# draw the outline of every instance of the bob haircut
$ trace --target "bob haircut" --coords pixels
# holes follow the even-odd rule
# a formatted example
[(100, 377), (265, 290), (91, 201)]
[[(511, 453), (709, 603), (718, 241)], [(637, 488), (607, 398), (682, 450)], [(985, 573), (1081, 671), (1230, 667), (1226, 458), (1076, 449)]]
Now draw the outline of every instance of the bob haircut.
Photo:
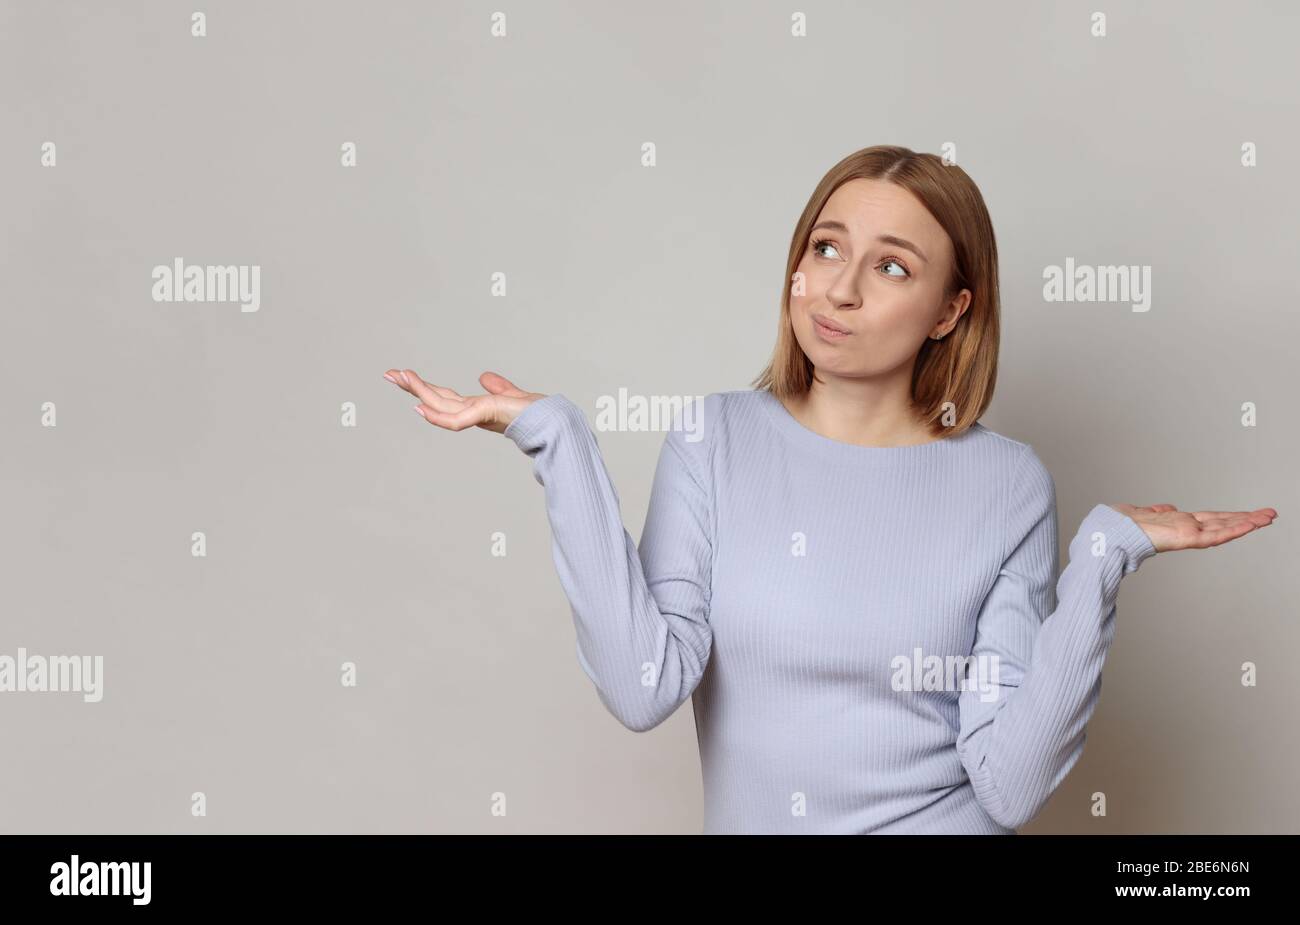
[(982, 416), (991, 401), (996, 382), (1000, 321), (997, 247), (991, 220), (976, 183), (957, 165), (945, 165), (938, 156), (898, 146), (872, 146), (850, 154), (829, 170), (814, 190), (793, 232), (780, 307), (777, 342), (767, 368), (750, 384), (755, 389), (766, 389), (781, 399), (806, 394), (814, 379), (814, 368), (794, 335), (790, 311), (790, 297), (795, 271), (809, 243), (810, 230), (831, 194), (846, 181), (860, 178), (888, 181), (912, 193), (941, 225), (952, 242), (954, 258), (945, 292), (945, 301), (965, 288), (972, 292), (971, 303), (950, 332), (941, 339), (927, 338), (919, 350), (912, 375), (911, 390), (913, 410), (936, 438), (959, 436)]

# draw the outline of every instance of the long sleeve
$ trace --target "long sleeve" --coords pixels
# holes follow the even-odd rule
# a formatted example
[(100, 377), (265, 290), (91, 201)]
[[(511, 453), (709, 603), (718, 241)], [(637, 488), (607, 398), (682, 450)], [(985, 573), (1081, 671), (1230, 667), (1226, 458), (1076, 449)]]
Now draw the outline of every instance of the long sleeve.
[(564, 395), (556, 392), (530, 404), (503, 433), (532, 459), (535, 478), (543, 487), (552, 536), (553, 560), (573, 613), (579, 664), (594, 684), (602, 703), (625, 727), (643, 732), (663, 722), (693, 693), (707, 666), (713, 640), (708, 620), (713, 536), (707, 436), (699, 440), (675, 426), (667, 432), (658, 461), (639, 552), (623, 525), (618, 497), (584, 413)]
[(994, 820), (1007, 828), (1021, 827), (1035, 816), (1080, 757), (1086, 738), (1085, 728), (1100, 697), (1101, 669), (1115, 632), (1115, 602), (1121, 580), (1157, 551), (1136, 522), (1107, 505), (1097, 504), (1083, 520), (1069, 547), (1069, 561), (1053, 591), (1058, 556), (1055, 488), (1051, 476), (1031, 447), (1027, 446), (1018, 458), (1006, 515), (1004, 563), (979, 613), (973, 657), (997, 661), (997, 683), (982, 691), (974, 684), (959, 694), (960, 728), (956, 747), (980, 803)]

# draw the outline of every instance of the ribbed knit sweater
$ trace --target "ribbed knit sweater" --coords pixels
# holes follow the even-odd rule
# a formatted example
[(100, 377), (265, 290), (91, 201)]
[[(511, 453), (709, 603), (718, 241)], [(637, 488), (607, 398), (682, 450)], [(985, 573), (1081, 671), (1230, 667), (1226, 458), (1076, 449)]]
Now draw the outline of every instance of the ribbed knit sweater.
[(1059, 577), (1055, 485), (1032, 447), (976, 424), (957, 436), (906, 447), (865, 447), (834, 440), (804, 427), (765, 389), (711, 393), (674, 418), (660, 451), (641, 541), (635, 544), (622, 524), (619, 500), (584, 412), (560, 392), (532, 402), (504, 432), (531, 460), (545, 495), (555, 565), (575, 622), (578, 661), (609, 712), (631, 731), (652, 730), (692, 697), (703, 779), (704, 833), (930, 833), (1011, 834), (1037, 814), (1079, 758), (1100, 692), (1102, 666), (1115, 631), (1115, 602), (1120, 580), (1157, 551), (1135, 521), (1103, 503), (1091, 508), (1069, 546), (1069, 562)]

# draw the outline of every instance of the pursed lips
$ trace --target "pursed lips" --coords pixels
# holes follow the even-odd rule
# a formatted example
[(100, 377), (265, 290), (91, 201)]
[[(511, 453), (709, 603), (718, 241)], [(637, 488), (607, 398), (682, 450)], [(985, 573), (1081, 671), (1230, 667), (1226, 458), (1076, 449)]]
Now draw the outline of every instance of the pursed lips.
[(853, 333), (843, 326), (820, 314), (813, 314), (813, 319), (815, 323), (826, 329), (843, 334)]

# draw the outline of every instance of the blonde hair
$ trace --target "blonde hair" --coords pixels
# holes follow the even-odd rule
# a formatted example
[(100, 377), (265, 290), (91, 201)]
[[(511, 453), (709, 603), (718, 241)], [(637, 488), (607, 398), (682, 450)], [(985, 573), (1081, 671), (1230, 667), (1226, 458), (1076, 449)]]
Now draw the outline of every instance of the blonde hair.
[[(781, 301), (777, 343), (767, 367), (750, 385), (783, 399), (805, 394), (813, 382), (813, 365), (795, 339), (790, 313), (790, 297), (794, 274), (809, 242), (810, 231), (830, 195), (846, 181), (860, 178), (887, 181), (910, 191), (941, 225), (951, 240), (954, 258), (944, 296), (950, 299), (964, 288), (971, 290), (972, 301), (950, 332), (938, 341), (928, 337), (919, 349), (911, 384), (913, 409), (936, 437), (959, 435), (979, 419), (991, 401), (996, 382), (1000, 312), (996, 239), (988, 212), (977, 185), (958, 165), (945, 165), (939, 157), (898, 146), (874, 146), (855, 151), (830, 169), (815, 188), (793, 232)], [(955, 404), (955, 423), (946, 427), (941, 423), (947, 401)]]

